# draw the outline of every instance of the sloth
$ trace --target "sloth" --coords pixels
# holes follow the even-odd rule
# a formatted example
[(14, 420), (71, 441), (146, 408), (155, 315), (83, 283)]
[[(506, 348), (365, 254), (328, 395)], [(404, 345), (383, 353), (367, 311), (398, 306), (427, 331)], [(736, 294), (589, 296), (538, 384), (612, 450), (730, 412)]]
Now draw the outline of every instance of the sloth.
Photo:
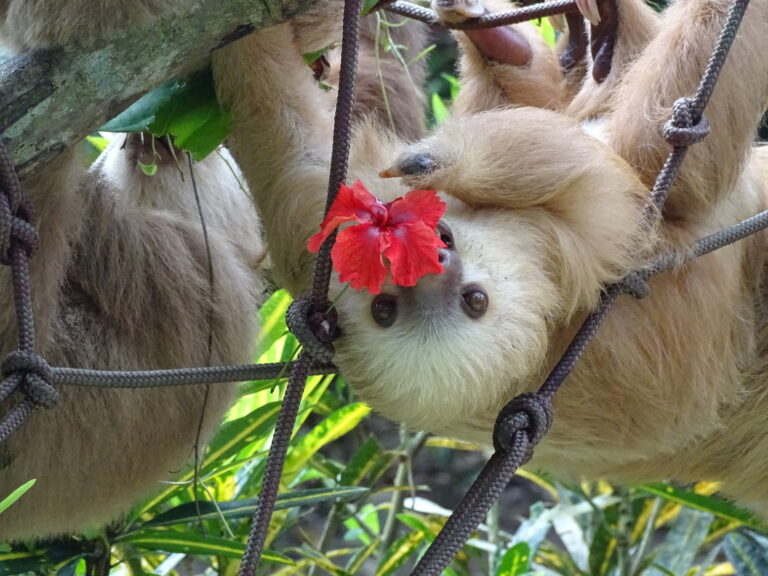
[[(89, 170), (78, 147), (21, 183), (24, 192), (36, 209), (42, 247), (30, 262), (38, 353), (52, 365), (107, 369), (155, 369), (249, 362), (256, 331), (256, 311), (267, 288), (262, 263), (265, 254), (258, 216), (226, 149), (193, 165), (206, 226), (213, 276), (209, 278), (207, 247), (184, 155), (164, 139), (153, 142), (149, 135), (117, 136)], [(145, 390), (106, 390), (64, 387), (54, 409), (36, 411), (0, 449), (0, 499), (31, 478), (38, 480), (32, 489), (0, 516), (0, 541), (43, 538), (99, 528), (120, 518), (132, 505), (193, 461), (196, 449), (205, 443), (237, 393), (234, 383)], [(179, 7), (180, 3), (151, 0), (74, 1), (58, 7), (39, 0), (0, 1), (0, 40), (13, 51), (53, 48), (77, 42), (94, 45), (107, 39), (119, 27), (132, 26)], [(415, 141), (424, 131), (424, 99), (418, 88), (426, 76), (423, 60), (404, 70), (393, 53), (375, 49), (376, 19), (363, 21), (361, 59), (372, 72), (360, 75), (356, 115), (379, 114), (393, 131)], [(327, 7), (322, 1), (294, 22), (308, 45), (327, 46), (340, 35), (339, 23), (320, 20)], [(0, 269), (0, 355), (15, 349), (15, 320), (9, 269)], [(388, 29), (394, 44), (403, 46), (403, 57), (410, 59), (423, 50), (426, 38), (422, 25), (414, 23)], [(338, 51), (331, 51), (319, 72), (329, 84), (338, 81)], [(138, 162), (158, 164), (158, 172), (150, 177), (141, 172)], [(391, 107), (387, 114), (379, 74), (383, 77)], [(13, 402), (0, 404), (0, 415), (5, 415)]]
[[(575, 75), (563, 75), (557, 56), (527, 24), (491, 31), (459, 32), (461, 89), (450, 119), (419, 142), (406, 142), (375, 120), (361, 118), (353, 134), (348, 181), (360, 180), (385, 202), (414, 189), (436, 189), (448, 206), (438, 230), (447, 247), (439, 249), (445, 272), (422, 277), (414, 288), (386, 284), (378, 296), (333, 285), (341, 335), (335, 343), (337, 367), (360, 397), (385, 416), (418, 428), (490, 445), (495, 417), (509, 399), (538, 387), (588, 313), (596, 307), (604, 286), (646, 262), (656, 252), (685, 248), (696, 239), (765, 209), (766, 152), (752, 144), (768, 91), (768, 0), (753, 0), (706, 112), (712, 131), (707, 139), (691, 148), (663, 212), (663, 224), (648, 232), (640, 220), (650, 188), (670, 149), (661, 134), (674, 100), (694, 93), (729, 7), (729, 0), (680, 0), (659, 15), (639, 0), (599, 0), (596, 11), (584, 2), (582, 10), (592, 20), (614, 18), (616, 33), (607, 76), (605, 53), (586, 62)], [(765, 234), (759, 234), (651, 280), (647, 299), (620, 298), (579, 364), (554, 399), (555, 424), (536, 451), (532, 465), (569, 478), (587, 477), (629, 482), (661, 479), (722, 481), (724, 493), (757, 507), (768, 503), (768, 446), (763, 415), (768, 411), (764, 295)], [(305, 247), (323, 219), (332, 123), (325, 97), (298, 55), (306, 49), (291, 24), (269, 28), (217, 52), (213, 57), (218, 94), (236, 114), (231, 149), (245, 175), (262, 216), (276, 281), (297, 296), (311, 285), (313, 258)], [(487, 8), (473, 0), (441, 0), (433, 6), (444, 21), (473, 17)]]
[[(89, 170), (78, 146), (22, 182), (22, 190), (36, 210), (41, 247), (29, 263), (38, 353), (52, 365), (106, 369), (159, 369), (249, 362), (257, 328), (256, 313), (266, 287), (259, 266), (264, 254), (259, 221), (251, 199), (241, 188), (225, 156), (215, 154), (193, 167), (209, 242), (207, 247), (185, 156), (163, 140), (155, 142), (147, 134), (117, 137)], [(0, 449), (0, 498), (32, 478), (38, 482), (0, 517), (0, 541), (39, 538), (97, 528), (113, 520), (194, 460), (196, 445), (203, 445), (236, 395), (236, 384), (137, 390), (109, 390), (69, 387), (60, 388), (58, 403), (50, 410), (37, 409)], [(76, 41), (97, 42), (108, 38), (111, 30), (157, 15), (168, 2), (68, 2), (54, 8), (49, 1), (0, 1), (0, 39), (14, 50), (50, 48)], [(0, 353), (4, 356), (16, 347), (16, 327), (9, 268), (0, 269)], [(158, 172), (150, 178), (141, 171), (138, 162), (158, 164)], [(18, 399), (13, 397), (0, 406), (2, 417)]]

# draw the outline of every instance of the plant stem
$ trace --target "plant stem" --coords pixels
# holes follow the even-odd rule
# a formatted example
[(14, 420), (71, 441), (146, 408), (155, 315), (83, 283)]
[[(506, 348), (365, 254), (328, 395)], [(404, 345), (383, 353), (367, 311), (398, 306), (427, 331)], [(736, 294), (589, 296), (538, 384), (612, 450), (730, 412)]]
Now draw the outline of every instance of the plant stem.
[(490, 509), (487, 516), (488, 534), (488, 542), (494, 546), (493, 550), (489, 551), (488, 568), (488, 572), (489, 576), (494, 576), (497, 572), (501, 554), (500, 543), (500, 509), (498, 501)]
[(656, 521), (661, 510), (662, 502), (659, 497), (655, 497), (651, 511), (640, 542), (634, 556), (630, 573), (633, 576), (640, 576), (642, 561), (654, 531)]
[[(328, 545), (338, 526), (340, 507), (339, 502), (335, 502), (330, 510), (319, 541), (316, 547), (320, 553), (324, 553)], [(315, 576), (318, 566), (315, 562), (310, 568), (307, 573), (307, 576)]]
[(623, 487), (616, 487), (616, 493), (620, 497), (619, 508), (619, 515), (617, 525), (617, 532), (616, 536), (617, 540), (616, 552), (617, 556), (617, 571), (620, 576), (630, 576), (630, 570), (629, 551), (631, 544), (632, 510), (630, 491)]
[(395, 539), (397, 524), (397, 517), (402, 511), (405, 494), (404, 487), (408, 484), (409, 471), (413, 457), (423, 446), (428, 436), (426, 432), (419, 432), (411, 436), (403, 425), (400, 429), (401, 442), (400, 446), (401, 458), (397, 468), (393, 486), (395, 490), (393, 494), (382, 534), (381, 553), (383, 555)]

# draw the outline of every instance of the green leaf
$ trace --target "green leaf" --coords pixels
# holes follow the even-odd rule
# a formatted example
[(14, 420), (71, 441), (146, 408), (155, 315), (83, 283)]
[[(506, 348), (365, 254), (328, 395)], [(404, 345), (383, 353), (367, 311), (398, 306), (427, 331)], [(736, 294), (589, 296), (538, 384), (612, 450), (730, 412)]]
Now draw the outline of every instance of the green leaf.
[(350, 460), (347, 466), (341, 474), (339, 481), (342, 485), (357, 485), (362, 483), (375, 464), (382, 454), (382, 449), (377, 439), (373, 436), (369, 436)]
[(367, 16), (371, 11), (377, 4), (380, 0), (364, 0), (361, 9), (361, 16)]
[(376, 538), (370, 542), (367, 546), (362, 547), (358, 552), (354, 554), (347, 565), (346, 570), (352, 574), (358, 574), (363, 564), (376, 550), (380, 544), (380, 539)]
[[(143, 524), (141, 528), (167, 526), (195, 522), (199, 520), (218, 520), (223, 517), (229, 519), (243, 518), (252, 516), (258, 501), (258, 497), (214, 503), (209, 501), (193, 502), (187, 502), (180, 505), (159, 515)], [(343, 501), (354, 500), (369, 492), (369, 489), (361, 487), (345, 487), (309, 489), (288, 492), (279, 495), (275, 506), (275, 510), (311, 505), (328, 500), (339, 500)]]
[(649, 576), (656, 576), (660, 573), (686, 574), (693, 564), (695, 559), (706, 539), (713, 518), (711, 514), (686, 508), (682, 508), (679, 514), (674, 521), (670, 531), (655, 553), (653, 567), (645, 572)]
[(125, 111), (99, 129), (111, 132), (149, 132), (157, 137), (169, 135), (173, 136), (175, 145), (189, 152), (195, 160), (199, 161), (209, 154), (223, 142), (229, 132), (231, 124), (231, 115), (221, 107), (216, 98), (211, 70), (209, 69), (197, 73), (189, 78), (165, 83), (141, 98)]
[(148, 164), (144, 164), (138, 161), (138, 164), (143, 173), (148, 176), (153, 176), (157, 173), (158, 169), (158, 165), (156, 163)]
[[(336, 47), (340, 43), (334, 42), (324, 47), (315, 51), (303, 54), (303, 58), (306, 64), (310, 65), (323, 56), (328, 52)], [(378, 0), (373, 0), (374, 2)]]
[(80, 543), (73, 541), (55, 541), (47, 546), (41, 546), (31, 551), (19, 546), (7, 552), (0, 553), (0, 575), (16, 576), (29, 573), (40, 574), (55, 574), (61, 569), (73, 563), (77, 563), (83, 555), (83, 551), (80, 547)]
[(768, 531), (768, 526), (757, 518), (750, 512), (739, 507), (725, 500), (712, 496), (701, 495), (689, 490), (680, 489), (666, 484), (657, 483), (655, 484), (646, 484), (638, 486), (639, 489), (669, 501), (681, 504), (689, 508), (710, 513), (720, 518), (741, 524), (757, 531)]
[(120, 114), (102, 126), (99, 130), (107, 132), (148, 132), (150, 126), (155, 120), (157, 110), (168, 105), (177, 89), (178, 82), (173, 81), (163, 84), (145, 95)]
[(441, 73), (440, 76), (443, 79), (449, 84), (450, 88), (450, 102), (454, 101), (458, 95), (461, 87), (461, 83), (457, 77), (450, 74), (445, 73)]
[(406, 562), (408, 558), (418, 550), (424, 539), (424, 534), (420, 531), (414, 531), (400, 538), (394, 542), (386, 552), (376, 573), (376, 576), (388, 576), (392, 574), (401, 566)]
[(174, 143), (181, 148), (189, 151), (192, 157), (196, 161), (201, 161), (215, 150), (218, 146), (222, 144), (229, 134), (232, 123), (232, 117), (230, 111), (218, 110), (211, 114), (209, 118), (203, 123), (191, 130), (187, 133), (183, 133), (174, 140)]
[(291, 475), (295, 475), (320, 448), (337, 439), (356, 427), (370, 411), (369, 407), (361, 403), (355, 403), (337, 410), (317, 425), (308, 433), (296, 442), (289, 452), (286, 461), (284, 469), (284, 477), (288, 482)]
[(450, 118), (450, 113), (447, 107), (440, 96), (436, 93), (432, 93), (431, 102), (432, 111), (436, 124), (440, 124), (444, 122)]
[(608, 529), (607, 523), (603, 521), (598, 524), (590, 546), (589, 561), (590, 575), (595, 576), (601, 576), (608, 573), (610, 567), (617, 541)]
[[(117, 538), (115, 542), (128, 543), (139, 548), (156, 551), (212, 556), (219, 556), (236, 559), (241, 559), (245, 551), (245, 544), (227, 539), (210, 536), (203, 536), (195, 532), (178, 531), (157, 529), (144, 529)], [(284, 555), (271, 551), (264, 551), (261, 559), (279, 564), (294, 565), (294, 561)]]
[(426, 541), (430, 542), (434, 540), (435, 534), (425, 522), (419, 517), (412, 514), (402, 513), (397, 515), (397, 519), (414, 531), (420, 531), (424, 536)]
[(279, 290), (274, 293), (260, 309), (259, 314), (261, 331), (259, 341), (259, 348), (264, 351), (269, 350), (276, 341), (287, 333), (287, 327), (285, 321), (285, 315), (288, 307), (292, 300), (289, 294), (284, 290)]
[(555, 46), (557, 39), (555, 30), (551, 23), (548, 19), (539, 19), (538, 21), (534, 21), (533, 23), (539, 31), (547, 44), (551, 47)]
[(12, 492), (0, 502), (0, 514), (6, 510), (17, 501), (28, 491), (29, 491), (36, 482), (36, 479), (31, 479), (16, 489)]
[(754, 538), (749, 533), (743, 534), (736, 532), (732, 532), (727, 535), (724, 540), (724, 550), (727, 558), (732, 565), (735, 573), (741, 576), (765, 576), (768, 572), (768, 550), (765, 545)]
[(367, 546), (373, 541), (369, 534), (380, 534), (380, 527), (377, 508), (373, 505), (369, 503), (363, 506), (356, 515), (345, 519), (343, 522), (347, 530), (343, 538), (349, 541), (357, 539)]
[(244, 417), (225, 423), (219, 430), (210, 444), (207, 452), (205, 461), (201, 469), (201, 476), (213, 470), (225, 460), (238, 454), (255, 442), (266, 439), (274, 428), (280, 408), (281, 402), (271, 402), (260, 407)]
[(507, 550), (502, 557), (496, 576), (521, 576), (527, 573), (529, 569), (529, 564), (531, 555), (529, 546), (524, 542), (520, 542)]
[[(264, 405), (243, 417), (226, 423), (221, 426), (210, 444), (200, 471), (201, 476), (208, 475), (222, 466), (224, 460), (233, 457), (259, 439), (266, 439), (273, 429), (280, 407), (280, 402), (272, 402)], [(188, 486), (182, 483), (172, 485), (146, 502), (139, 515), (151, 510), (177, 493), (187, 490)], [(181, 481), (190, 480), (193, 476), (193, 471), (190, 471), (182, 477)]]

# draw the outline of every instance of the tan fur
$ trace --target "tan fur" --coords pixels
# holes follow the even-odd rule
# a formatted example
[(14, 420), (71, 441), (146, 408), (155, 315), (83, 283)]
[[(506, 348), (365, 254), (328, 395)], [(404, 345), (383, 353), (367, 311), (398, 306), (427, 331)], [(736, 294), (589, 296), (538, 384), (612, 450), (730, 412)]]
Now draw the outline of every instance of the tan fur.
[[(37, 208), (42, 247), (30, 263), (38, 352), (53, 365), (113, 369), (150, 369), (248, 362), (251, 358), (257, 308), (264, 287), (256, 268), (263, 256), (257, 217), (250, 200), (224, 158), (215, 154), (194, 167), (210, 240), (214, 291), (210, 290), (206, 249), (185, 156), (178, 151), (179, 167), (164, 144), (156, 143), (160, 158), (153, 158), (151, 142), (137, 136), (117, 138), (89, 171), (75, 150), (22, 183), (26, 195)], [(64, 387), (57, 407), (38, 410), (0, 449), (0, 499), (29, 479), (37, 479), (35, 486), (0, 517), (0, 540), (38, 538), (100, 527), (124, 514), (130, 506), (192, 463), (199, 423), (202, 417), (201, 442), (205, 443), (236, 393), (235, 384), (211, 385), (209, 396), (203, 386), (125, 391)], [(105, 23), (121, 26), (125, 18), (148, 17), (168, 2), (69, 2), (53, 10), (51, 2), (24, 1), (0, 3), (5, 18), (0, 29), (14, 45), (35, 48), (76, 38), (86, 41), (110, 34)], [(16, 348), (15, 323), (8, 268), (0, 268), (0, 356)], [(150, 178), (140, 171), (138, 161), (159, 163), (159, 172)], [(212, 322), (212, 348), (209, 353), (209, 317)], [(5, 402), (0, 413), (6, 414), (11, 402)]]
[[(537, 388), (600, 293), (601, 286), (637, 266), (651, 250), (677, 247), (765, 208), (765, 162), (750, 154), (750, 142), (768, 91), (768, 0), (753, 0), (708, 111), (713, 134), (690, 151), (661, 229), (638, 245), (641, 202), (670, 147), (659, 136), (673, 100), (692, 93), (704, 69), (729, 2), (725, 0), (681, 0), (658, 19), (637, 0), (624, 0), (614, 73), (603, 87), (588, 78), (569, 108), (561, 78), (551, 73), (553, 57), (537, 45), (530, 65), (515, 68), (486, 64), (465, 41), (461, 72), (465, 87), (453, 119), (427, 139), (408, 147), (372, 122), (361, 122), (354, 136), (348, 181), (359, 178), (382, 199), (393, 199), (412, 187), (434, 187), (444, 192), (449, 208), (443, 220), (453, 229), (464, 272), (457, 287), (447, 275), (424, 278), (414, 290), (386, 286), (385, 291), (398, 297), (398, 319), (390, 328), (381, 328), (371, 319), (371, 295), (346, 290), (338, 303), (342, 336), (337, 343), (338, 367), (360, 396), (385, 415), (415, 426), (488, 444), (497, 410), (516, 394)], [(534, 463), (561, 474), (637, 481), (663, 478), (723, 480), (726, 492), (747, 502), (768, 502), (768, 448), (763, 417), (768, 410), (761, 282), (766, 239), (764, 233), (653, 280), (651, 296), (643, 302), (623, 296), (557, 397), (555, 425), (537, 451)], [(265, 219), (271, 254), (280, 281), (296, 295), (308, 287), (313, 259), (305, 250), (306, 239), (317, 230), (324, 203), (331, 125), (322, 95), (297, 55), (290, 26), (279, 26), (240, 41), (214, 57), (221, 98), (233, 105), (237, 119), (233, 147)], [(437, 169), (402, 181), (376, 179), (377, 172), (423, 152), (433, 155)], [(458, 291), (469, 282), (479, 284), (489, 293), (489, 311), (477, 321), (461, 312)], [(533, 103), (566, 113), (515, 106)]]
[[(423, 136), (425, 129), (425, 100), (422, 89), (426, 76), (426, 58), (415, 60), (426, 47), (426, 26), (414, 21), (406, 23), (406, 19), (383, 12), (362, 19), (360, 30), (361, 48), (358, 55), (358, 72), (354, 113), (359, 117), (371, 113), (381, 125), (385, 126), (409, 141), (414, 141)], [(338, 84), (341, 50), (336, 48), (328, 57), (330, 68), (327, 82), (334, 86)], [(390, 44), (397, 45), (402, 61), (387, 49)], [(406, 69), (403, 62), (412, 62)], [(299, 23), (297, 27), (303, 30)]]

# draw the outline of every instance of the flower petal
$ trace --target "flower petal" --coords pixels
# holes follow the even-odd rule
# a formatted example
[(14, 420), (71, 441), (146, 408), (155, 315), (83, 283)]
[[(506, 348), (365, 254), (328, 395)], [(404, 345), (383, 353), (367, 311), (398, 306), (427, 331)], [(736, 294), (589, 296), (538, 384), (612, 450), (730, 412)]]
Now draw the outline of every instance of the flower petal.
[(365, 187), (360, 180), (356, 180), (350, 187), (342, 183), (338, 193), (325, 218), (321, 225), (321, 231), (309, 239), (307, 247), (310, 252), (317, 253), (324, 240), (341, 224), (352, 221), (362, 222), (372, 222), (374, 217), (373, 211), (383, 205)]
[(391, 226), (411, 223), (422, 222), (428, 227), (434, 229), (446, 210), (446, 204), (439, 198), (434, 190), (411, 190), (403, 197), (393, 201), (389, 209), (389, 222)]
[(377, 227), (371, 224), (359, 224), (344, 229), (339, 233), (331, 253), (334, 268), (339, 274), (339, 280), (343, 283), (349, 281), (352, 287), (357, 290), (365, 288), (372, 294), (379, 294), (389, 272), (383, 262), (382, 254), (390, 245), (389, 233), (384, 233)]
[(402, 224), (392, 229), (389, 247), (385, 249), (384, 256), (389, 260), (393, 283), (402, 286), (414, 286), (419, 278), (426, 274), (437, 274), (443, 272), (443, 267), (439, 262), (438, 248), (445, 246), (436, 233), (434, 228), (422, 222), (410, 224)]

